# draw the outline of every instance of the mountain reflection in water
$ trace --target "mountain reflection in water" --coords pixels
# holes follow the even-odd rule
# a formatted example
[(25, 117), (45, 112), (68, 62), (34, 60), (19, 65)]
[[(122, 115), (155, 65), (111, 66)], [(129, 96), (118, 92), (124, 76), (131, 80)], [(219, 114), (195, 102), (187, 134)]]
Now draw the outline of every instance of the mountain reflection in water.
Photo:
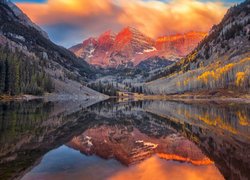
[(124, 179), (128, 180), (139, 179), (144, 179), (148, 180), (157, 179), (193, 179), (191, 180), (200, 179), (223, 179), (223, 177), (218, 170), (214, 165), (198, 166), (194, 166), (187, 163), (183, 163), (172, 161), (167, 161), (158, 157), (159, 156), (153, 156), (144, 160), (139, 163), (134, 164), (128, 167), (123, 165), (118, 161), (114, 159), (109, 159), (107, 160), (94, 155), (92, 156), (87, 156), (66, 146), (61, 146), (60, 148), (56, 149), (45, 155), (41, 163), (30, 172), (23, 177), (24, 180), (36, 179), (101, 179), (123, 180)]
[(7, 179), (19, 178), (27, 179), (147, 179), (249, 179), (250, 161), (249, 153), (250, 149), (250, 104), (190, 103), (167, 101), (149, 101), (118, 102), (113, 99), (95, 104), (89, 101), (83, 102), (58, 102), (54, 103), (38, 101), (28, 102), (0, 103), (0, 177)]

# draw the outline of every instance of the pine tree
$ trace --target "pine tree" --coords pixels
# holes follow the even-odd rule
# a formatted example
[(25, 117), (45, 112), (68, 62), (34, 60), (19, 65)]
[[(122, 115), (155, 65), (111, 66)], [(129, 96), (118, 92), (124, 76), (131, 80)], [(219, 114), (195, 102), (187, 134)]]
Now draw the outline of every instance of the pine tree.
[(45, 92), (53, 92), (54, 88), (53, 82), (50, 77), (46, 75), (42, 67), (37, 64), (32, 64), (32, 59), (28, 58), (23, 54), (16, 50), (14, 54), (5, 47), (0, 48), (0, 94), (17, 95), (24, 93), (39, 95), (43, 94)]
[(5, 61), (1, 59), (0, 60), (0, 94), (3, 94), (5, 89), (5, 78), (6, 70)]

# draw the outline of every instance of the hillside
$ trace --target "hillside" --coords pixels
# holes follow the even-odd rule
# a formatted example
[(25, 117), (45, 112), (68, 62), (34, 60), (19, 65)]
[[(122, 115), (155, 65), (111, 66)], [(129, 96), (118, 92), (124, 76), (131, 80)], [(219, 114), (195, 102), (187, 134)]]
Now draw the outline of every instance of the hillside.
[(146, 93), (153, 94), (170, 94), (199, 91), (215, 91), (219, 89), (229, 90), (240, 92), (245, 92), (249, 93), (250, 89), (250, 1), (248, 0), (234, 7), (230, 8), (220, 23), (212, 28), (209, 34), (198, 46), (194, 51), (178, 62), (168, 67), (157, 76), (161, 78), (145, 84), (144, 88)]
[[(83, 86), (95, 73), (94, 68), (90, 66), (87, 62), (77, 57), (72, 53), (66, 49), (55, 44), (50, 41), (47, 34), (40, 28), (36, 25), (16, 6), (13, 3), (2, 0), (0, 2), (0, 38), (1, 56), (0, 63), (1, 65), (0, 70), (2, 75), (1, 78), (1, 89), (0, 94), (18, 95), (25, 93), (38, 95), (48, 92), (54, 92), (57, 94), (68, 94), (85, 97), (86, 96), (100, 95), (100, 94)], [(47, 91), (44, 84), (44, 78), (47, 78), (54, 87)], [(10, 83), (13, 88), (8, 87)], [(7, 70), (11, 68), (14, 69), (10, 71)], [(29, 92), (29, 90), (33, 88), (34, 89)]]

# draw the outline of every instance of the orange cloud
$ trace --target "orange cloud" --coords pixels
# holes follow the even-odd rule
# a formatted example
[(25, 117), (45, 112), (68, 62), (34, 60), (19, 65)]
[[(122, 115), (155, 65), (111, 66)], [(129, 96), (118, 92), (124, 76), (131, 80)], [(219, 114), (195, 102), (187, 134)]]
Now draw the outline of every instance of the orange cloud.
[[(81, 40), (90, 36), (95, 36), (104, 31), (109, 29), (117, 31), (126, 26), (133, 26), (149, 36), (156, 37), (171, 33), (182, 33), (190, 31), (201, 31), (208, 32), (211, 26), (219, 22), (225, 13), (227, 8), (223, 3), (217, 2), (202, 2), (198, 0), (172, 0), (165, 2), (154, 0), (90, 0), (48, 0), (48, 2), (44, 4), (36, 4), (22, 3), (16, 4), (36, 23), (44, 27), (53, 26), (53, 32), (48, 32), (51, 37), (56, 36), (57, 31), (61, 34), (60, 37), (67, 36), (64, 40), (70, 41), (71, 32), (68, 31), (63, 34), (64, 28), (62, 28), (62, 24), (68, 27), (73, 27), (79, 31), (78, 38), (82, 36)], [(73, 41), (71, 44), (75, 43), (76, 38)], [(58, 28), (55, 26), (60, 25)]]
[(107, 13), (111, 13), (111, 4), (112, 6), (111, 0), (107, 0), (103, 3), (99, 0), (48, 0), (48, 2), (44, 4), (40, 4), (20, 3), (17, 4), (31, 19), (37, 23), (42, 24), (47, 24), (63, 22), (70, 22), (72, 19), (81, 17), (92, 16), (99, 14)]
[(196, 0), (173, 0), (169, 3), (165, 3), (160, 1), (123, 0), (122, 5), (124, 12), (118, 19), (121, 23), (130, 25), (135, 26), (145, 33), (147, 33), (154, 37), (164, 35), (168, 32), (173, 33), (181, 33), (189, 31), (202, 31), (206, 32), (210, 29), (213, 24), (217, 24), (222, 18), (226, 11), (226, 7), (222, 3), (214, 2), (200, 2)]

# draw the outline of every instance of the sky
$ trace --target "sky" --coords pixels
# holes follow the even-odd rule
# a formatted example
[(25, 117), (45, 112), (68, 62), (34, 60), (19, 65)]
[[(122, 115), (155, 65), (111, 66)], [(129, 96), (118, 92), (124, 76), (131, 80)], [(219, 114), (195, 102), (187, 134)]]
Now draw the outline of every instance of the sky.
[(89, 37), (95, 37), (106, 31), (111, 30), (116, 33), (125, 27), (130, 26), (136, 28), (148, 36), (154, 38), (161, 36), (172, 34), (183, 33), (193, 31), (208, 32), (213, 24), (218, 24), (229, 7), (235, 4), (244, 1), (242, 0), (13, 0), (13, 2), (27, 14), (35, 23), (39, 25), (48, 33), (51, 40), (57, 44), (67, 47), (80, 43)]

